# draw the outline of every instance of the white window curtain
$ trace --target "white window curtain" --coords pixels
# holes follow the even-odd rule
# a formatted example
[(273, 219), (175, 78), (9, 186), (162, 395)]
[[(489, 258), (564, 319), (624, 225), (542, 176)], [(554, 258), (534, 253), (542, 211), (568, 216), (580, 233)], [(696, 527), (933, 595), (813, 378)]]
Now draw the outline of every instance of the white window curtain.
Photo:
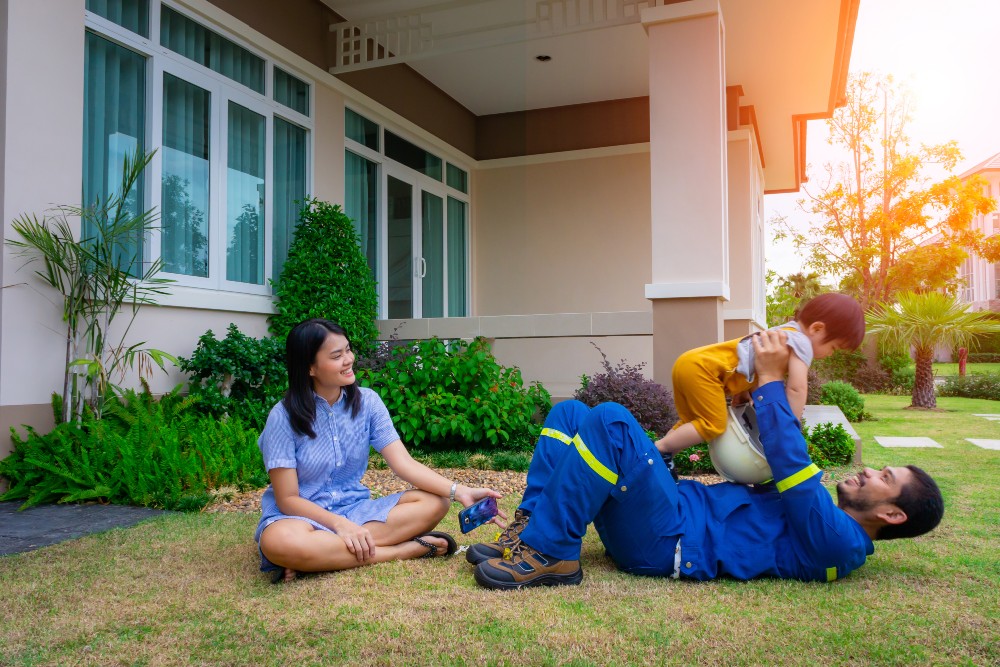
[(274, 182), (273, 193), (273, 250), (272, 275), (274, 279), (280, 277), (298, 221), (302, 203), (306, 196), (307, 144), (308, 140), (307, 130), (274, 116), (273, 163)]
[(365, 254), (373, 277), (377, 279), (378, 273), (377, 238), (378, 221), (377, 217), (378, 187), (378, 164), (346, 150), (345, 173), (345, 213), (352, 221), (360, 239), (361, 249)]

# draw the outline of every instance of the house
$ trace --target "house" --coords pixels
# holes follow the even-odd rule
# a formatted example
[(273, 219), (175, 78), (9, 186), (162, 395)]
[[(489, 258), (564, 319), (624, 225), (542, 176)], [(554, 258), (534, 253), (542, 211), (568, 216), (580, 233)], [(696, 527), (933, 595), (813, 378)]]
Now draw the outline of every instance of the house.
[[(971, 255), (960, 265), (959, 272), (963, 284), (959, 292), (959, 300), (970, 305), (971, 311), (986, 310), (1000, 311), (1000, 263), (990, 263), (976, 255)], [(971, 168), (960, 175), (962, 181), (977, 175), (984, 180), (985, 195), (1000, 199), (1000, 152)], [(973, 230), (979, 230), (985, 237), (1000, 233), (1000, 211), (995, 210), (988, 213), (975, 216), (970, 225)]]
[[(806, 120), (830, 116), (843, 97), (859, 0), (281, 0), (1, 0), (2, 114), (0, 193), (6, 239), (17, 215), (101, 196), (114, 187), (122, 154), (137, 147), (158, 152), (144, 179), (143, 198), (162, 213), (161, 231), (145, 241), (146, 258), (163, 258), (165, 275), (178, 281), (156, 307), (143, 308), (131, 338), (178, 355), (188, 355), (206, 329), (221, 333), (231, 321), (248, 335), (263, 336), (272, 303), (267, 280), (279, 271), (295, 226), (295, 201), (306, 194), (341, 204), (355, 220), (379, 284), (381, 332), (406, 338), (487, 336), (502, 363), (518, 365), (558, 397), (571, 396), (582, 374), (600, 368), (593, 341), (610, 357), (645, 363), (655, 379), (669, 385), (671, 364), (680, 351), (764, 327), (764, 193), (796, 191), (804, 179)], [(0, 432), (18, 424), (51, 425), (50, 394), (60, 386), (65, 360), (59, 304), (5, 246), (0, 295)], [(166, 390), (182, 379), (177, 372), (153, 377), (153, 389)]]

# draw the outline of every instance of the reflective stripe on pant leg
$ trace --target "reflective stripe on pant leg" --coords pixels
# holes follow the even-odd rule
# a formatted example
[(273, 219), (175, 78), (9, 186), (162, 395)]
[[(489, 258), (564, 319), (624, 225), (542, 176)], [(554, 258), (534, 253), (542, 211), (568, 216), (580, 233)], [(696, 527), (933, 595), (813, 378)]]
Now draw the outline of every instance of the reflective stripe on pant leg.
[(617, 484), (618, 479), (618, 475), (600, 462), (592, 453), (583, 441), (578, 433), (572, 440), (578, 453), (592, 470), (608, 482), (613, 485)]
[(572, 439), (571, 435), (577, 433), (578, 425), (590, 411), (589, 407), (578, 401), (568, 400), (554, 405), (545, 421), (544, 426), (536, 444), (527, 475), (526, 486), (519, 509), (531, 514), (541, 492), (548, 483), (562, 458), (568, 456)]

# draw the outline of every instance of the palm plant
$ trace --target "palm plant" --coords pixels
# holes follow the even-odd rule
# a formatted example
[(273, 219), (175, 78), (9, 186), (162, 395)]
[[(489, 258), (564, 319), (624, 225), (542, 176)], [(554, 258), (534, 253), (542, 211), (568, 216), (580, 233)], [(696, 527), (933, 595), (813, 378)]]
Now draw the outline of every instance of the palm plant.
[(976, 344), (978, 336), (1000, 332), (1000, 326), (985, 313), (968, 311), (968, 306), (958, 302), (956, 297), (934, 292), (919, 294), (908, 292), (899, 295), (896, 304), (880, 304), (867, 313), (868, 333), (876, 336), (883, 351), (897, 351), (912, 348), (916, 364), (914, 388), (912, 394), (911, 407), (936, 408), (932, 366), (934, 350), (939, 346), (954, 347), (968, 347)]
[[(35, 215), (25, 214), (13, 221), (12, 228), (20, 238), (6, 240), (17, 256), (25, 257), (28, 263), (41, 260), (42, 268), (34, 273), (63, 296), (62, 318), (66, 325), (66, 365), (62, 395), (62, 420), (79, 419), (86, 402), (99, 418), (106, 391), (123, 380), (126, 372), (138, 362), (141, 371), (154, 363), (162, 369), (165, 360), (174, 360), (171, 356), (159, 350), (141, 348), (143, 342), (126, 346), (125, 341), (141, 305), (155, 303), (155, 297), (167, 293), (166, 284), (172, 280), (154, 277), (162, 268), (161, 261), (143, 262), (143, 241), (156, 227), (157, 213), (141, 209), (140, 177), (154, 154), (136, 152), (124, 158), (120, 188), (103, 201), (87, 207), (59, 206), (40, 220)], [(132, 314), (125, 327), (116, 327), (115, 340), (110, 340), (112, 323), (124, 308)], [(80, 219), (81, 231), (78, 240), (70, 220)]]

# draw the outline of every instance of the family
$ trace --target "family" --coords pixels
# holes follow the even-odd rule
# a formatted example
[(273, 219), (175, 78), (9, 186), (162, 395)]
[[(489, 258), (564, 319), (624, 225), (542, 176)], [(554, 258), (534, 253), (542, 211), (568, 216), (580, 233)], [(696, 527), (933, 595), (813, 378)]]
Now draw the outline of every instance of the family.
[[(914, 466), (867, 469), (837, 484), (837, 500), (821, 485), (822, 471), (810, 461), (799, 423), (805, 400), (805, 372), (813, 359), (858, 347), (864, 334), (864, 315), (856, 302), (843, 294), (824, 294), (807, 303), (792, 322), (746, 338), (703, 347), (680, 355), (672, 374), (679, 423), (655, 444), (624, 406), (609, 403), (590, 408), (575, 400), (556, 404), (547, 417), (533, 455), (522, 500), (509, 524), (503, 511), (493, 519), (503, 529), (494, 542), (472, 545), (466, 555), (479, 585), (500, 590), (581, 583), (580, 547), (589, 523), (593, 523), (610, 558), (622, 571), (639, 575), (694, 579), (772, 577), (831, 582), (860, 567), (874, 551), (874, 541), (922, 535), (940, 523), (944, 507), (940, 491), (930, 475)], [(295, 326), (285, 342), (289, 390), (271, 412), (258, 442), (271, 483), (262, 498), (262, 516), (256, 534), (263, 569), (277, 582), (294, 579), (297, 573), (339, 570), (391, 560), (453, 555), (458, 549), (453, 536), (435, 529), (455, 501), (466, 507), (500, 493), (451, 481), (413, 459), (403, 445), (379, 396), (356, 382), (348, 333), (332, 321), (312, 319)], [(752, 400), (773, 481), (751, 486), (727, 482), (711, 485), (672, 477), (671, 455), (716, 436), (725, 428), (726, 396), (737, 402)], [(414, 489), (375, 499), (361, 482), (371, 448), (380, 453), (392, 471)]]

